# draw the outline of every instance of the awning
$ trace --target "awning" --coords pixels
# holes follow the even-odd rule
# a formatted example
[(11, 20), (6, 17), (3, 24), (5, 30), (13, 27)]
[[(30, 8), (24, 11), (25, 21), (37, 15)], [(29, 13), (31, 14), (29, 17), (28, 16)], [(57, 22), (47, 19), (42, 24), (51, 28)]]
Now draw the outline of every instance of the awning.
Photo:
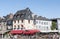
[(27, 30), (22, 33), (24, 34), (29, 34), (31, 33)]
[(22, 34), (23, 32), (23, 30), (13, 30), (9, 33), (14, 34)]
[(9, 33), (14, 34), (28, 34), (26, 35), (30, 34), (34, 34), (40, 31), (38, 30), (13, 30)]
[(24, 31), (23, 34), (28, 34), (26, 35), (30, 34), (31, 35), (41, 31), (37, 30), (26, 30), (28, 31)]
[(41, 31), (38, 30), (28, 30), (31, 32), (35, 32), (36, 33)]

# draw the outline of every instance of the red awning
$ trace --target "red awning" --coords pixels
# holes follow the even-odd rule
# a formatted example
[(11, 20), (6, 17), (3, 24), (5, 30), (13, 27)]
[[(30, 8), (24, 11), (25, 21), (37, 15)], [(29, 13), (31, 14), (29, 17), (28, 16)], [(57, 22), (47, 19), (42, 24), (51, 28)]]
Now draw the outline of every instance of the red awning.
[(24, 31), (23, 34), (33, 34), (39, 32), (39, 30), (26, 30), (28, 31)]
[(13, 30), (9, 33), (14, 34), (28, 34), (26, 35), (30, 34), (34, 34), (41, 31), (37, 30)]
[(23, 32), (23, 30), (13, 30), (9, 33), (14, 34), (22, 34)]
[(28, 30), (31, 32), (35, 32), (36, 33), (41, 31), (38, 30)]
[(31, 33), (27, 30), (28, 31), (24, 31), (23, 34), (29, 34)]

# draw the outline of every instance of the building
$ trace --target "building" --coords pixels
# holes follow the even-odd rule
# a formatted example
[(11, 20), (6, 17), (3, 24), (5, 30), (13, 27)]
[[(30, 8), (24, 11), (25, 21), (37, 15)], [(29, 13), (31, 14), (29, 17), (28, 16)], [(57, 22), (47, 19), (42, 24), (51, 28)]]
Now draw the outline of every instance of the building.
[(7, 29), (10, 30), (12, 30), (13, 24), (13, 16), (15, 16), (11, 13), (5, 16), (3, 16), (5, 19), (7, 24), (5, 25), (7, 25)]
[(7, 26), (6, 25), (7, 23), (5, 19), (1, 19), (0, 22), (0, 39), (2, 38), (3, 39), (4, 37), (8, 37), (6, 35), (8, 31), (9, 33), (9, 30), (7, 30)]
[(44, 17), (35, 15), (35, 19), (34, 20), (36, 21), (34, 21), (36, 28), (42, 32), (50, 32), (51, 31), (52, 21)]
[(34, 25), (34, 22), (32, 17), (32, 13), (29, 8), (25, 8), (27, 9), (20, 10), (15, 13), (17, 14), (14, 14), (13, 21), (13, 30), (25, 30), (36, 29)]
[[(14, 14), (11, 13), (6, 16), (2, 16), (5, 18), (1, 18), (0, 16), (0, 38), (2, 38), (6, 37), (7, 39), (7, 35), (9, 37), (10, 36), (17, 37), (21, 35), (22, 34), (26, 35), (25, 34), (31, 35), (36, 34), (36, 32), (42, 32), (42, 34), (45, 33), (49, 33), (47, 32), (52, 33), (52, 31), (55, 35), (55, 32), (59, 32), (60, 34), (60, 18), (51, 19), (45, 18), (47, 17), (38, 16), (33, 13), (32, 12), (29, 8), (25, 8), (27, 9), (20, 10), (18, 11)], [(52, 28), (53, 30), (51, 30), (51, 26)], [(53, 28), (52, 26), (53, 26), (55, 27)], [(54, 24), (55, 25), (53, 25), (53, 24)], [(37, 30), (38, 30), (39, 31), (37, 31)]]
[(53, 20), (51, 21), (55, 23), (55, 29), (53, 30), (58, 30), (56, 31), (60, 33), (60, 18), (55, 18), (50, 20)]
[[(19, 38), (17, 37), (21, 35), (19, 34), (25, 34), (23, 35), (27, 34), (25, 35), (33, 34), (38, 30), (34, 30), (37, 28), (34, 26), (34, 21), (32, 15), (32, 13), (29, 8), (25, 8), (27, 9), (20, 10), (15, 13), (13, 17), (13, 30), (10, 32), (11, 34), (15, 39), (15, 37)], [(17, 36), (17, 34), (18, 34), (18, 35)]]
[(2, 38), (6, 39), (7, 38), (8, 39), (10, 30), (12, 30), (12, 24), (13, 14), (10, 13), (9, 15), (5, 16), (4, 15), (2, 19), (0, 16), (0, 39), (4, 39)]
[(60, 34), (60, 18), (58, 19), (57, 20), (57, 25), (58, 31)]
[(6, 21), (2, 19), (1, 21), (0, 19), (0, 30), (6, 30), (7, 29), (6, 22)]

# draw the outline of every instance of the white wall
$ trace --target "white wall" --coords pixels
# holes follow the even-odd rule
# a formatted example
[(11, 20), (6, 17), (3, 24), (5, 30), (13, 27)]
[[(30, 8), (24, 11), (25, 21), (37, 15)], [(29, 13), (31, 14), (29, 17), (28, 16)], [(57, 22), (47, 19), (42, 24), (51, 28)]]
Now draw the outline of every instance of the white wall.
[(57, 22), (57, 26), (59, 31), (60, 31), (60, 20), (58, 18)]
[[(19, 29), (17, 29), (19, 24), (20, 28), (19, 30), (22, 30), (21, 29), (21, 25), (23, 25), (25, 30), (34, 29), (38, 29), (43, 32), (51, 30), (52, 22), (52, 21), (39, 20), (36, 20), (36, 25), (34, 25), (33, 20), (30, 20), (30, 23), (28, 23), (28, 20), (24, 20), (22, 24), (21, 20), (20, 19), (18, 24), (18, 22), (17, 19), (15, 24), (13, 20), (13, 31), (14, 29), (14, 25), (16, 25), (16, 29), (14, 30), (18, 30)], [(48, 26), (48, 30), (47, 28)], [(43, 23), (42, 24), (42, 22), (43, 22)], [(44, 23), (45, 23), (45, 24), (44, 25)]]
[(2, 30), (6, 30), (6, 22), (1, 22), (0, 25), (0, 29)]
[(34, 25), (33, 20), (30, 20), (30, 23), (28, 23), (28, 20), (25, 20), (24, 25), (28, 31), (28, 29), (36, 29)]
[(53, 21), (49, 21), (41, 20), (36, 20), (36, 25), (35, 25), (37, 29), (38, 29), (42, 32), (43, 30), (44, 32), (47, 31), (51, 30), (52, 22)]
[(19, 24), (21, 30), (21, 25), (23, 25), (25, 29), (25, 30), (32, 29), (36, 29), (34, 25), (33, 20), (30, 20), (30, 23), (28, 23), (28, 20), (23, 20), (23, 24), (20, 19), (18, 24), (18, 22), (17, 19), (15, 24), (13, 20), (13, 31), (14, 29), (14, 25), (16, 25), (16, 30), (17, 30)]

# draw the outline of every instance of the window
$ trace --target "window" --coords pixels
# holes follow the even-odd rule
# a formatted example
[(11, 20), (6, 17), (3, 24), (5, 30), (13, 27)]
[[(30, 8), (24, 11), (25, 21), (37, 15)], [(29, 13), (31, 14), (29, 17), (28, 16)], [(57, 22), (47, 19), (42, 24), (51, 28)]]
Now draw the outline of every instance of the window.
[(40, 29), (40, 26), (39, 27)]
[(18, 22), (19, 24), (19, 19)]
[(39, 21), (36, 21), (36, 25), (38, 22)]
[(39, 25), (41, 23), (39, 20)]
[(22, 22), (23, 24), (23, 20), (21, 20)]
[(16, 29), (16, 25), (14, 25), (14, 31)]
[[(12, 25), (12, 21), (10, 19), (8, 22), (7, 20), (7, 25)], [(16, 22), (15, 21), (15, 23), (16, 23)]]
[(28, 23), (30, 23), (30, 20), (28, 20)]
[(44, 22), (44, 25), (46, 25), (46, 22)]
[(40, 23), (43, 25), (43, 22)]
[(28, 17), (30, 20), (30, 15)]
[(4, 24), (5, 26), (5, 21)]
[(21, 26), (21, 30), (23, 30), (24, 26), (22, 24)]
[(21, 28), (20, 27), (19, 24), (17, 29)]
[(48, 25), (48, 22), (44, 22), (44, 25)]
[(16, 23), (16, 20), (13, 22)]
[(48, 26), (47, 29), (48, 31)]
[(20, 26), (23, 27), (23, 25)]
[(17, 17), (20, 18), (19, 13)]

